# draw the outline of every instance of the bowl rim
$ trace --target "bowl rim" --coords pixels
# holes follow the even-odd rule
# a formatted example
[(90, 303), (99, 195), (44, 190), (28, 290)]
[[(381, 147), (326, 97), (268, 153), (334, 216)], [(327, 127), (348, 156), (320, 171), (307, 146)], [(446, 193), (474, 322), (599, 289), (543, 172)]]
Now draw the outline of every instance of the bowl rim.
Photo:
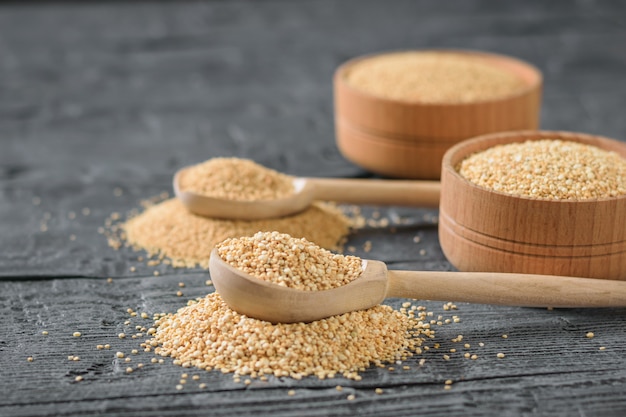
[[(442, 159), (442, 178), (444, 172), (454, 176), (456, 180), (463, 182), (466, 186), (480, 193), (492, 193), (503, 197), (549, 205), (572, 205), (605, 203), (626, 200), (626, 194), (613, 197), (607, 197), (580, 199), (564, 199), (560, 200), (534, 197), (507, 193), (491, 189), (477, 184), (463, 177), (457, 170), (455, 165), (470, 155), (497, 145), (512, 143), (520, 143), (531, 140), (554, 139), (582, 143), (597, 147), (606, 151), (615, 151), (597, 144), (613, 145), (618, 148), (622, 148), (622, 152), (616, 152), (626, 161), (626, 143), (607, 137), (578, 132), (555, 130), (520, 130), (518, 131), (498, 132), (478, 136), (464, 140), (454, 145), (446, 151)], [(468, 148), (482, 141), (484, 145), (470, 153), (462, 153)], [(506, 139), (506, 142), (499, 142)]]
[[(336, 68), (334, 79), (353, 94), (371, 99), (378, 100), (383, 103), (413, 107), (447, 108), (452, 107), (458, 108), (469, 107), (478, 104), (497, 103), (518, 98), (532, 93), (543, 86), (543, 75), (540, 69), (535, 65), (516, 57), (503, 54), (479, 50), (458, 48), (443, 48), (403, 49), (391, 50), (369, 53), (352, 58), (344, 62)], [(494, 98), (461, 103), (449, 102), (426, 102), (418, 100), (395, 99), (381, 96), (364, 91), (347, 82), (347, 74), (350, 68), (360, 62), (373, 58), (381, 56), (415, 52), (422, 53), (435, 52), (453, 54), (468, 55), (483, 58), (487, 61), (505, 62), (527, 72), (533, 76), (530, 83), (525, 78), (521, 77), (527, 85), (522, 89), (513, 93)]]

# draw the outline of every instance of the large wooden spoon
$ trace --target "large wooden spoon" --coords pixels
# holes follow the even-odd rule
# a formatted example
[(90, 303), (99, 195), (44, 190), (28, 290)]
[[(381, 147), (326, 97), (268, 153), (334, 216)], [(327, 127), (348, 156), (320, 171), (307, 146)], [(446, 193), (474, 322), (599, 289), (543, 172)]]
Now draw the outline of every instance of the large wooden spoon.
[(173, 182), (174, 193), (191, 212), (204, 216), (218, 218), (248, 220), (254, 220), (287, 216), (303, 211), (315, 200), (320, 200), (356, 204), (387, 205), (410, 206), (436, 208), (439, 204), (440, 187), (439, 182), (433, 181), (386, 180), (358, 179), (293, 178), (294, 194), (288, 197), (271, 200), (257, 200), (253, 201), (221, 199), (181, 189), (180, 184), (180, 178), (188, 168), (184, 168), (175, 174)]
[(360, 277), (343, 286), (324, 291), (306, 291), (285, 287), (253, 277), (235, 268), (221, 259), (217, 250), (212, 250), (209, 267), (211, 277), (217, 291), (232, 309), (247, 316), (275, 323), (309, 322), (348, 312), (372, 307), (391, 297), (533, 307), (626, 307), (626, 282), (620, 281), (545, 275), (533, 275), (506, 273), (404, 271), (388, 270), (383, 262), (363, 259), (363, 271)]

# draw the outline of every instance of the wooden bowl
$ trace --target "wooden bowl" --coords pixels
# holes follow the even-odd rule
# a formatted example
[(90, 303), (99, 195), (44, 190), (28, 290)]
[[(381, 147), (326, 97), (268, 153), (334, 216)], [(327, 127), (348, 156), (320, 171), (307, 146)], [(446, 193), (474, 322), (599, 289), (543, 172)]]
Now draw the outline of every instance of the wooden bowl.
[(441, 172), (441, 160), (446, 150), (460, 141), (483, 134), (502, 131), (533, 129), (538, 128), (541, 97), (542, 77), (538, 69), (520, 60), (506, 56), (473, 51), (447, 50), (427, 51), (449, 53), (476, 59), (512, 73), (527, 86), (514, 94), (495, 99), (465, 103), (431, 103), (397, 100), (373, 95), (349, 85), (347, 76), (354, 65), (373, 56), (360, 57), (346, 62), (337, 69), (334, 76), (335, 120), (337, 144), (341, 153), (349, 160), (370, 171), (392, 177), (423, 179), (439, 179)]
[(626, 280), (626, 196), (610, 198), (577, 200), (541, 200), (497, 192), (477, 185), (463, 178), (456, 170), (456, 166), (469, 155), (500, 144), (551, 138), (583, 143), (616, 152), (626, 159), (626, 144), (606, 138), (579, 133), (543, 131), (523, 131), (486, 135), (462, 142), (449, 149), (444, 156), (442, 166), (439, 230), (440, 244), (448, 260), (459, 270), (528, 273)]

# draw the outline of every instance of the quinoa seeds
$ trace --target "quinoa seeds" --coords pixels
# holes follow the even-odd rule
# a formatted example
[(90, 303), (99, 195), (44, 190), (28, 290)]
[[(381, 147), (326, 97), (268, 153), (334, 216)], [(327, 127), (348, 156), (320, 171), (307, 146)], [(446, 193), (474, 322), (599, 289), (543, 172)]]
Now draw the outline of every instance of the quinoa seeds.
[(431, 338), (433, 333), (417, 317), (397, 311), (388, 306), (381, 305), (308, 323), (274, 324), (244, 316), (229, 308), (217, 293), (213, 293), (180, 309), (174, 314), (165, 315), (156, 321), (156, 331), (154, 335), (155, 353), (174, 358), (174, 363), (187, 367), (191, 366), (206, 370), (218, 369), (225, 373), (255, 377), (275, 376), (280, 377), (286, 376), (298, 379), (312, 374), (321, 379), (342, 375), (347, 378), (360, 379), (358, 372), (369, 366), (405, 360), (418, 350), (424, 339), (423, 334)]
[(288, 235), (275, 232), (259, 232), (251, 237), (231, 238), (217, 245), (218, 253), (223, 260), (238, 269), (257, 278), (291, 288), (314, 291), (330, 289), (345, 285), (361, 275), (362, 269), (362, 260), (354, 256), (345, 256), (332, 253), (303, 238), (294, 238)]
[(118, 248), (123, 241), (136, 248), (147, 251), (149, 255), (169, 259), (174, 267), (208, 267), (210, 253), (216, 244), (228, 238), (251, 235), (259, 231), (277, 231), (299, 237), (304, 237), (322, 247), (330, 249), (339, 249), (351, 226), (350, 220), (334, 205), (322, 203), (313, 203), (307, 210), (289, 217), (251, 221), (225, 220), (202, 217), (189, 212), (178, 199), (169, 199), (149, 207), (144, 211), (122, 224), (119, 236), (113, 235), (109, 236), (109, 244)]
[(570, 141), (547, 139), (499, 145), (471, 155), (461, 162), (456, 168), (460, 175), (477, 185), (493, 190), (509, 194), (541, 199), (564, 200), (578, 200), (615, 197), (626, 194), (626, 160), (616, 153), (607, 151), (594, 146)]
[(186, 169), (179, 179), (181, 190), (194, 192), (212, 197), (243, 201), (268, 200), (286, 197), (294, 193), (292, 177), (286, 175), (262, 166), (250, 160), (237, 158), (214, 158)]
[(497, 99), (515, 94), (523, 90), (526, 86), (523, 80), (514, 74), (490, 64), (480, 57), (460, 53), (437, 51), (414, 51), (385, 54), (366, 58), (354, 64), (347, 73), (347, 83), (355, 88), (373, 95), (390, 99), (428, 103), (467, 103)]

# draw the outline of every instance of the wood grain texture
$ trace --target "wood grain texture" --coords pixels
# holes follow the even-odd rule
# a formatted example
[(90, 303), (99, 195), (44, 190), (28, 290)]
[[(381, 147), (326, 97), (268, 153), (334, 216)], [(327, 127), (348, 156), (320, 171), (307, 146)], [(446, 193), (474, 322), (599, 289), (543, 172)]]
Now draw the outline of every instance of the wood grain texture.
[[(162, 364), (151, 364), (152, 353), (129, 354), (143, 339), (131, 339), (136, 324), (144, 325), (151, 320), (128, 316), (127, 308), (146, 313), (172, 312), (186, 304), (186, 300), (204, 296), (214, 289), (205, 285), (206, 274), (193, 274), (115, 279), (111, 284), (102, 279), (63, 279), (40, 281), (1, 282), (0, 324), (6, 331), (2, 337), (0, 414), (5, 415), (91, 415), (95, 414), (146, 415), (152, 413), (178, 415), (231, 415), (235, 414), (290, 415), (396, 414), (410, 416), (423, 409), (434, 416), (459, 413), (470, 415), (564, 412), (575, 398), (577, 407), (594, 412), (622, 406), (618, 386), (626, 379), (623, 339), (626, 329), (615, 324), (626, 310), (549, 310), (458, 304), (458, 310), (444, 311), (441, 302), (420, 302), (436, 315), (458, 315), (462, 322), (436, 327), (437, 337), (427, 343), (431, 350), (406, 362), (410, 370), (372, 368), (363, 373), (363, 380), (357, 382), (339, 378), (321, 381), (311, 377), (301, 381), (271, 378), (268, 382), (256, 381), (249, 386), (233, 382), (232, 376), (177, 367), (168, 360)], [(183, 372), (189, 373), (188, 383), (181, 392), (175, 388)], [(117, 351), (124, 352), (133, 359), (129, 364), (115, 357)], [(184, 297), (177, 297), (178, 282), (185, 282)], [(443, 390), (446, 379), (455, 381), (450, 391)], [(97, 350), (96, 345), (110, 343), (111, 350)], [(465, 352), (478, 355), (476, 360), (463, 358)], [(80, 356), (80, 361), (68, 361), (67, 355)], [(588, 331), (596, 332), (593, 340), (584, 337)], [(121, 331), (129, 334), (124, 340), (116, 337)], [(124, 371), (128, 365), (136, 368), (130, 375)], [(356, 401), (345, 400), (348, 394), (356, 394)], [(373, 392), (379, 386), (385, 390), (381, 396)], [(460, 333), (464, 336), (461, 342), (452, 342)], [(293, 398), (286, 394), (291, 388), (297, 392)], [(403, 300), (389, 300), (397, 308)], [(80, 338), (72, 337), (74, 330), (83, 333)], [(345, 387), (341, 393), (335, 390), (336, 384)], [(200, 375), (199, 381), (191, 381), (191, 375)], [(499, 352), (506, 353), (505, 359), (496, 358)], [(198, 383), (206, 383), (208, 388), (198, 389)], [(79, 374), (85, 379), (80, 382), (73, 381)], [(427, 360), (421, 367), (417, 362), (422, 358)], [(144, 363), (144, 368), (136, 369), (137, 363)], [(450, 355), (450, 360), (443, 360), (444, 353)]]
[[(423, 302), (435, 317), (459, 315), (461, 322), (438, 327), (421, 368), (418, 356), (409, 362), (410, 370), (367, 369), (361, 381), (274, 379), (245, 386), (218, 372), (201, 373), (205, 391), (190, 385), (181, 391), (174, 389), (184, 370), (169, 363), (152, 365), (150, 353), (140, 352), (132, 363), (144, 362), (144, 368), (129, 374), (113, 353), (131, 350), (138, 340), (117, 338), (129, 318), (125, 308), (149, 312), (173, 312), (191, 298), (203, 296), (213, 288), (205, 286), (206, 271), (147, 267), (130, 248), (113, 251), (98, 230), (112, 212), (126, 213), (147, 198), (171, 190), (172, 175), (177, 169), (216, 156), (243, 156), (291, 175), (366, 178), (373, 176), (343, 159), (334, 143), (332, 77), (338, 65), (355, 56), (386, 50), (435, 47), (485, 50), (516, 56), (535, 64), (545, 74), (541, 124), (543, 128), (586, 132), (624, 140), (626, 125), (619, 110), (626, 107), (626, 65), (624, 4), (614, 1), (567, 2), (472, 0), (437, 2), (400, 0), (384, 5), (371, 0), (265, 1), (236, 0), (225, 2), (9, 2), (0, 4), (0, 416), (9, 416), (300, 415), (562, 416), (581, 415), (623, 416), (626, 412), (625, 310), (546, 310), (459, 304), (459, 311), (443, 311), (441, 302)], [(437, 241), (437, 210), (364, 207), (364, 214), (390, 218), (387, 228), (368, 226), (351, 236), (345, 246), (361, 257), (383, 260), (392, 269), (452, 270)], [(182, 298), (175, 295), (180, 281), (186, 282)], [(111, 350), (96, 350), (98, 343), (111, 343)], [(479, 355), (476, 361), (462, 357), (465, 351)], [(68, 355), (80, 355), (79, 362), (67, 361)], [(454, 381), (450, 390), (443, 389), (447, 378)], [(388, 300), (397, 307), (406, 300)], [(451, 342), (463, 333), (463, 342)]]

